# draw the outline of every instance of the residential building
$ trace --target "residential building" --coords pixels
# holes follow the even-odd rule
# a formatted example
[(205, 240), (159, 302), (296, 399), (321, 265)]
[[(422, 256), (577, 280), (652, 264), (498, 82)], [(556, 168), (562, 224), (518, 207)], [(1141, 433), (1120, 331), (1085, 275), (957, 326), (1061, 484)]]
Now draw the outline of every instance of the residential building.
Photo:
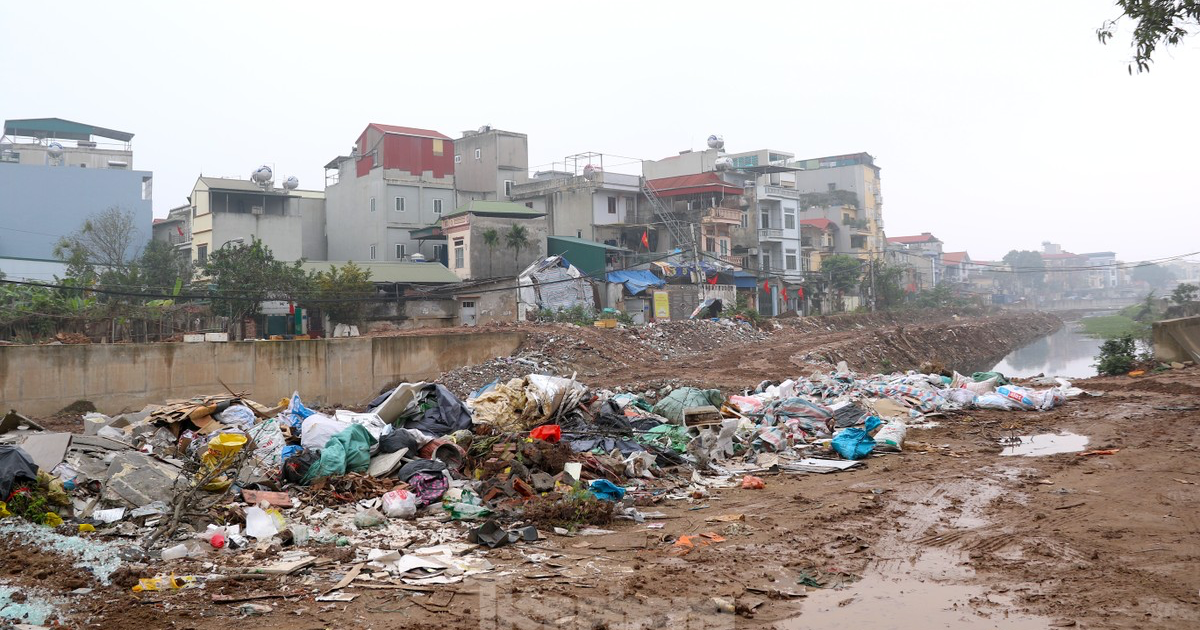
[(874, 162), (874, 158), (865, 152), (852, 154), (795, 161), (789, 164), (803, 169), (795, 172), (795, 190), (804, 193), (834, 193), (841, 191), (852, 193), (858, 210), (854, 218), (855, 222), (862, 221), (861, 235), (866, 246), (858, 255), (872, 258), (882, 256), (886, 246), (884, 231), (880, 168)]
[[(571, 170), (537, 171), (530, 180), (512, 187), (512, 200), (545, 214), (549, 235), (579, 238), (642, 252), (657, 251), (657, 237), (647, 201), (641, 189), (641, 178), (635, 175), (605, 171), (603, 167), (604, 155), (597, 153), (584, 153), (565, 157), (565, 163), (572, 166)], [(641, 236), (648, 231), (649, 249), (641, 244)]]
[(152, 239), (169, 243), (179, 249), (187, 251), (190, 256), (191, 246), (192, 214), (192, 205), (188, 203), (173, 208), (168, 211), (167, 217), (153, 220), (152, 225)]
[(1042, 243), (1044, 249), (1040, 254), (1046, 270), (1044, 290), (1049, 298), (1054, 299), (1069, 297), (1087, 287), (1089, 280), (1089, 273), (1086, 269), (1087, 265), (1087, 258), (1077, 254), (1065, 251), (1061, 245), (1046, 241)]
[(944, 281), (960, 284), (964, 284), (968, 282), (971, 275), (972, 263), (967, 251), (959, 252), (944, 252), (941, 257), (941, 262), (945, 272)]
[(134, 255), (151, 235), (152, 213), (152, 172), (133, 169), (132, 133), (124, 132), (56, 118), (6, 120), (0, 140), (0, 267), (9, 277), (51, 281), (56, 273), (61, 276), (66, 266), (53, 256), (54, 247), (61, 238), (78, 230), (90, 217), (113, 207), (132, 213), (136, 233), (129, 254)]
[(1120, 286), (1120, 275), (1115, 252), (1093, 252), (1081, 254), (1085, 261), (1085, 266), (1089, 267), (1087, 274), (1087, 288), (1095, 295), (1102, 295), (1106, 297), (1115, 296), (1115, 292)]
[(454, 141), (454, 180), (457, 193), (457, 208), (472, 200), (511, 201), (513, 187), (528, 182), (528, 138), (526, 134), (504, 131), (486, 125), (476, 130), (463, 132), (462, 137)]
[(209, 254), (232, 243), (250, 243), (253, 237), (259, 239), (270, 249), (276, 259), (284, 261), (328, 259), (325, 237), (326, 211), (324, 194), (320, 191), (290, 190), (238, 179), (200, 176), (197, 180), (189, 197), (190, 209), (190, 232), (182, 226), (174, 233), (190, 235), (190, 243), (176, 243), (190, 251), (193, 264), (203, 266)]
[(446, 251), (437, 249), (437, 240), (430, 247), (429, 240), (420, 238), (421, 230), (435, 225), (456, 207), (454, 141), (437, 131), (372, 123), (367, 126), (356, 141), (350, 155), (337, 157), (326, 165), (326, 207), (329, 219), (326, 227), (328, 258), (343, 260), (373, 260), (386, 261), (407, 260), (419, 252), (427, 259), (442, 260)]
[[(485, 201), (470, 201), (441, 220), (441, 230), (448, 242), (449, 267), (459, 279), (472, 280), (515, 276), (535, 260), (546, 256), (547, 223), (544, 212), (511, 202)], [(506, 234), (516, 225), (524, 228), (528, 243), (521, 249), (510, 248)], [(491, 246), (486, 243), (484, 234), (489, 230), (495, 230), (498, 242)]]
[(890, 237), (886, 239), (886, 252), (885, 259), (891, 263), (904, 267), (910, 271), (906, 272), (906, 288), (911, 287), (912, 293), (932, 288), (944, 279), (944, 270), (941, 262), (943, 242), (927, 231), (917, 235)]

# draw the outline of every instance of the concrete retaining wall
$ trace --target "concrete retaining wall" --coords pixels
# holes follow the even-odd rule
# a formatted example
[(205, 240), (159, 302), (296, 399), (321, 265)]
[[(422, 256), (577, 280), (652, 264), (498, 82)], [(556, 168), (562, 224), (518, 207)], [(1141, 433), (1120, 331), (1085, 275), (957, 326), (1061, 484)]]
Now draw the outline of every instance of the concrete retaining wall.
[(521, 331), (433, 334), (387, 337), (274, 342), (62, 345), (58, 346), (0, 346), (0, 410), (15, 409), (30, 416), (51, 414), (77, 400), (89, 400), (102, 412), (115, 413), (125, 409), (141, 409), (145, 404), (226, 391), (218, 380), (264, 404), (270, 404), (298, 389), (307, 402), (352, 405), (367, 401), (389, 382), (429, 379), (449, 369), (511, 354), (526, 336)]
[(1200, 361), (1200, 316), (1164, 320), (1154, 323), (1152, 329), (1152, 334), (1155, 357), (1158, 361), (1169, 362)]

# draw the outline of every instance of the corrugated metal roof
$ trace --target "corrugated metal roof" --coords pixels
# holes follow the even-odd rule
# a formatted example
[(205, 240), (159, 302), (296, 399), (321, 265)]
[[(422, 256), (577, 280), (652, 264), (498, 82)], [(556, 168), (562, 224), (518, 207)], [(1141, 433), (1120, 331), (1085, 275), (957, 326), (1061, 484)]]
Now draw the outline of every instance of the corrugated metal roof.
[[(462, 281), (445, 266), (437, 262), (367, 261), (353, 261), (356, 266), (371, 272), (371, 281), (379, 283), (394, 283), (437, 284), (458, 283)], [(348, 261), (305, 261), (300, 266), (306, 271), (328, 271), (331, 266), (341, 267)]]
[(738, 195), (743, 194), (743, 188), (723, 182), (715, 173), (710, 172), (698, 174), (652, 179), (647, 182), (657, 195), (667, 197), (714, 192), (723, 194)]
[(134, 134), (71, 121), (59, 118), (40, 118), (38, 119), (17, 119), (5, 121), (4, 130), (5, 135), (26, 136), (44, 138), (52, 138), (88, 141), (92, 135), (127, 142), (133, 138)]
[(382, 132), (387, 133), (448, 140), (451, 140), (451, 138), (436, 131), (424, 129), (400, 126), (389, 125), (374, 123), (370, 123), (369, 127), (373, 127)]
[(934, 242), (941, 242), (936, 237), (929, 233), (924, 233), (920, 235), (894, 237), (888, 237), (887, 241), (891, 243), (911, 244), (915, 243)]
[(817, 219), (804, 219), (797, 222), (802, 226), (808, 226), (817, 228), (823, 230), (830, 229), (830, 227), (836, 228), (836, 224), (831, 220), (823, 218)]
[(544, 216), (545, 212), (536, 210), (518, 203), (508, 202), (472, 200), (461, 206), (452, 213), (444, 216), (443, 218), (448, 218), (470, 213), (479, 215), (504, 216), (519, 218), (534, 218)]
[(597, 247), (612, 251), (627, 252), (631, 252), (632, 250), (625, 248), (610, 245), (603, 243), (575, 237), (563, 236), (547, 236), (547, 240), (556, 240), (569, 243)]

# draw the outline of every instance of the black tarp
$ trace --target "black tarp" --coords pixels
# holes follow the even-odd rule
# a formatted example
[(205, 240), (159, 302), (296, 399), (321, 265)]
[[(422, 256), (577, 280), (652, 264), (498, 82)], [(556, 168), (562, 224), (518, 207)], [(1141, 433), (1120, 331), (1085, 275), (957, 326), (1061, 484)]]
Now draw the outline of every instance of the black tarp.
[(28, 453), (18, 446), (10, 445), (0, 445), (0, 500), (7, 500), (14, 487), (21, 485), (21, 481), (25, 480), (36, 483), (38, 470), (31, 457)]

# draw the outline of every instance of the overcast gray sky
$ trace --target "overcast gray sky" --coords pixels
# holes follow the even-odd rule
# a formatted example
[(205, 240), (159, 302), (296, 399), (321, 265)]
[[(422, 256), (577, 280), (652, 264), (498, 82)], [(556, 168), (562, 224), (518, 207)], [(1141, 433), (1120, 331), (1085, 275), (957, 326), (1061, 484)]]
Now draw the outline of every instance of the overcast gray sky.
[(967, 249), (975, 259), (996, 259), (1012, 248), (1036, 249), (1046, 239), (1077, 252), (1113, 250), (1130, 262), (1200, 250), (1200, 130), (1190, 113), (1200, 100), (1200, 37), (1159, 55), (1150, 74), (1128, 76), (1128, 28), (1108, 46), (1098, 44), (1094, 30), (1117, 12), (1111, 0), (748, 2), (296, 2), (103, 2), (5, 0), (1, 5), (0, 117), (59, 117), (134, 132), (135, 168), (154, 170), (155, 215), (184, 202), (198, 174), (245, 177), (260, 163), (274, 164), (278, 177), (297, 174), (303, 188), (322, 189), (324, 163), (347, 149), (368, 121), (431, 128), (450, 135), (485, 124), (529, 134), (531, 165), (547, 164), (571, 153), (587, 151), (654, 159), (701, 146), (709, 133), (722, 133), (731, 152), (771, 147), (807, 158), (866, 150), (882, 168), (885, 224), (889, 236), (932, 231), (952, 250)]

